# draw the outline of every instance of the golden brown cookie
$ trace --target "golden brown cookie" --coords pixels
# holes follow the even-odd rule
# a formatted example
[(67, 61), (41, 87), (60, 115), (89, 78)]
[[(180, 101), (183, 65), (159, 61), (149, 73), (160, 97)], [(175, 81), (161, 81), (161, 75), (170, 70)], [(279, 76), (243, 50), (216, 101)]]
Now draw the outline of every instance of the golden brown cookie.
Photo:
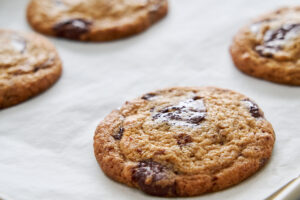
[(94, 138), (94, 149), (97, 160), (106, 175), (117, 181), (139, 189), (151, 195), (164, 196), (193, 196), (209, 192), (221, 190), (241, 182), (265, 165), (271, 155), (275, 138), (274, 132), (270, 123), (264, 118), (264, 114), (254, 102), (244, 95), (228, 90), (211, 87), (176, 87), (148, 93), (136, 99), (125, 103), (121, 108), (110, 113), (97, 127)]
[(62, 69), (62, 65), (59, 57), (53, 45), (45, 38), (36, 34), (28, 34), (15, 31), (4, 30), (0, 30), (0, 109), (14, 105), (26, 100), (40, 93), (50, 87), (60, 77)]
[(27, 18), (32, 27), (38, 31), (45, 34), (60, 37), (77, 40), (90, 41), (108, 41), (126, 37), (143, 31), (167, 14), (168, 7), (167, 0), (41, 0), (31, 0), (27, 9)]
[(300, 64), (299, 60), (300, 56), (300, 7), (285, 7), (261, 16), (245, 27), (241, 29), (235, 37), (232, 45), (230, 49), (233, 60), (237, 68), (243, 72), (252, 76), (279, 83), (294, 85), (300, 85)]

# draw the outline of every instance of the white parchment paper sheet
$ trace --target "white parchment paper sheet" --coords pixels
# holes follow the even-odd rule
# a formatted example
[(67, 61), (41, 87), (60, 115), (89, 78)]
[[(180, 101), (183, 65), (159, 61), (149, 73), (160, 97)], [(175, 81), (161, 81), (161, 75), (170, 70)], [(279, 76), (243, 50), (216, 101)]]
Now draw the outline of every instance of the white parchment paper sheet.
[[(125, 101), (149, 91), (170, 86), (198, 86), (213, 85), (236, 90), (252, 98), (262, 107), (268, 120), (273, 124), (277, 137), (272, 159), (267, 166), (258, 173), (242, 183), (224, 191), (193, 198), (214, 200), (225, 199), (263, 199), (300, 172), (300, 87), (292, 87), (275, 84), (249, 77), (241, 73), (233, 66), (228, 50), (232, 38), (239, 28), (257, 15), (281, 6), (299, 3), (295, 0), (170, 0), (170, 11), (168, 17), (140, 35), (116, 42), (90, 44), (50, 38), (57, 48), (64, 63), (64, 72), (57, 84), (46, 92), (22, 104), (0, 111), (0, 193), (9, 196), (14, 200), (105, 200), (115, 199), (122, 200), (144, 200), (153, 198), (138, 191), (114, 182), (107, 178), (99, 168), (93, 154), (93, 135), (98, 122), (112, 110), (122, 105)], [(25, 19), (26, 0), (0, 0), (0, 28), (7, 28), (31, 31)]]

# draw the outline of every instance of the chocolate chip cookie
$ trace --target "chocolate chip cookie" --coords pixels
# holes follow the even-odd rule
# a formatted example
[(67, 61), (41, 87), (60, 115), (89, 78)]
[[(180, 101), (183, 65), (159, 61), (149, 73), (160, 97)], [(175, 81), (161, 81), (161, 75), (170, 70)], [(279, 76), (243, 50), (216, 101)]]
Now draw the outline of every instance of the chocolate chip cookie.
[(282, 8), (262, 16), (256, 19), (248, 25), (240, 30), (238, 34), (234, 37), (233, 43), (230, 49), (233, 60), (237, 68), (243, 72), (252, 76), (279, 83), (293, 85), (300, 85), (300, 65), (299, 61), (300, 55), (300, 7), (285, 7), (287, 8)]
[(265, 165), (272, 153), (275, 137), (271, 124), (265, 119), (264, 114), (255, 102), (243, 95), (229, 90), (212, 87), (176, 87), (148, 93), (136, 99), (126, 102), (120, 109), (112, 111), (97, 127), (94, 138), (94, 149), (97, 160), (106, 175), (117, 181), (139, 189), (150, 195), (163, 196), (194, 196), (209, 192), (221, 190), (241, 182)]
[(53, 45), (45, 38), (36, 34), (30, 34), (7, 30), (0, 30), (0, 109), (14, 105), (26, 100), (40, 93), (48, 88), (53, 84), (54, 84), (61, 74), (62, 66), (60, 59)]
[(27, 13), (27, 18), (32, 27), (38, 31), (45, 34), (60, 37), (76, 40), (91, 41), (108, 41), (126, 37), (143, 31), (163, 17), (167, 14), (168, 6), (167, 0), (75, 0), (31, 0), (28, 6)]

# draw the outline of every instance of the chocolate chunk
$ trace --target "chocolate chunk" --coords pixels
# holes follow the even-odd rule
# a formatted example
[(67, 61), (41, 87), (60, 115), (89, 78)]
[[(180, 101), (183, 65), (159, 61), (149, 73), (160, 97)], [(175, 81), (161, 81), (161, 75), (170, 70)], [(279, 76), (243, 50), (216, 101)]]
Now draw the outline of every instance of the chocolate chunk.
[(199, 124), (205, 117), (205, 115), (199, 115), (197, 116), (193, 116), (195, 117), (190, 118), (189, 122), (195, 124)]
[(274, 30), (269, 30), (265, 33), (263, 43), (264, 44), (256, 46), (255, 49), (258, 53), (260, 56), (272, 58), (275, 53), (281, 50), (286, 40), (299, 34), (300, 32), (300, 24), (284, 24), (283, 26), (278, 29)]
[(149, 100), (153, 97), (157, 95), (153, 93), (147, 93), (149, 94), (145, 94), (144, 96), (140, 97), (145, 100)]
[(199, 100), (203, 98), (199, 96), (195, 96), (194, 98), (193, 96), (193, 100)]
[(247, 106), (250, 112), (253, 117), (258, 118), (263, 117), (261, 112), (257, 104), (253, 102), (249, 99), (244, 99), (246, 100), (242, 100), (247, 103)]
[(224, 145), (226, 143), (227, 139), (227, 137), (226, 136), (221, 134), (219, 138), (220, 138), (219, 144), (222, 145)]
[(13, 75), (17, 76), (21, 75), (30, 74), (34, 73), (42, 69), (45, 69), (50, 67), (53, 66), (54, 60), (55, 57), (51, 57), (44, 62), (43, 63), (32, 66), (31, 67), (28, 63), (18, 67), (19, 68), (14, 68), (8, 69), (7, 73)]
[(277, 48), (265, 46), (259, 45), (261, 46), (256, 46), (256, 48), (255, 49), (258, 54), (263, 57), (269, 58), (273, 58), (273, 54), (274, 54), (281, 49)]
[(177, 144), (180, 145), (186, 145), (187, 143), (191, 143), (192, 141), (192, 137), (189, 135), (185, 134), (181, 134), (177, 136)]
[(292, 31), (295, 31), (295, 29), (300, 27), (300, 24), (285, 24), (280, 28), (276, 30), (271, 30), (267, 31), (264, 38), (264, 42), (269, 42), (277, 40), (282, 40), (286, 39), (287, 34)]
[(139, 162), (138, 166), (133, 169), (132, 180), (138, 184), (141, 189), (142, 190), (146, 193), (153, 195), (161, 196), (165, 196), (175, 194), (176, 192), (175, 182), (170, 180), (170, 184), (159, 185), (157, 181), (168, 178), (168, 169), (164, 166), (157, 162), (150, 160), (147, 160)]
[(259, 161), (259, 167), (262, 167), (267, 163), (268, 159), (269, 158), (261, 158)]
[(41, 64), (34, 66), (33, 71), (34, 72), (36, 72), (40, 70), (40, 69), (44, 69), (48, 68), (52, 66), (54, 62), (54, 57), (49, 58), (48, 60)]
[(53, 28), (57, 36), (72, 39), (80, 39), (80, 36), (88, 32), (92, 23), (89, 21), (82, 19), (68, 19), (70, 20), (63, 21), (55, 25)]
[(140, 155), (142, 153), (142, 149), (140, 148), (136, 149), (136, 153), (137, 151)]
[(114, 136), (113, 134), (113, 138), (116, 140), (121, 140), (122, 136), (123, 136), (124, 128), (122, 127), (120, 127), (118, 131)]
[(218, 177), (214, 176), (212, 178), (212, 182), (216, 182), (218, 179)]
[(167, 122), (175, 124), (175, 125), (180, 123), (178, 122), (183, 122), (186, 124), (200, 124), (200, 122), (204, 120), (206, 115), (206, 109), (203, 101), (202, 98), (196, 98), (194, 97), (193, 99), (189, 99), (185, 101), (180, 102), (178, 105), (173, 106), (169, 106), (162, 109), (156, 114), (153, 117), (154, 120), (162, 121), (163, 122)]

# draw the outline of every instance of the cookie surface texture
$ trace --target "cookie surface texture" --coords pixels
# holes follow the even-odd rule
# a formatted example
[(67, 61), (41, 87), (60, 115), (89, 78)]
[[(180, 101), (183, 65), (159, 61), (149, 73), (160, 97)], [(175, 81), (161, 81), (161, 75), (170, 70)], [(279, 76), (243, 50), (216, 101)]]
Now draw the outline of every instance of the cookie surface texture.
[(8, 107), (24, 101), (40, 93), (48, 88), (55, 83), (58, 78), (60, 77), (62, 69), (62, 63), (53, 45), (45, 38), (36, 34), (30, 33), (23, 33), (15, 31), (5, 30), (0, 30), (0, 108)]
[(27, 18), (32, 27), (36, 30), (44, 34), (76, 40), (89, 41), (106, 41), (118, 39), (133, 35), (143, 31), (162, 18), (167, 14), (168, 6), (167, 0), (42, 0), (32, 0), (29, 4), (27, 10)]
[(193, 196), (220, 190), (239, 183), (257, 171), (266, 164), (272, 153), (275, 137), (272, 126), (264, 117), (263, 113), (257, 104), (244, 95), (228, 90), (211, 87), (175, 87), (148, 93), (136, 99), (125, 103), (121, 108), (110, 113), (97, 127), (94, 138), (94, 147), (95, 155), (99, 164), (106, 175), (117, 181), (139, 189), (150, 195), (163, 196)]
[(288, 7), (282, 8), (259, 17), (251, 23), (240, 30), (233, 40), (233, 43), (230, 49), (233, 60), (237, 68), (249, 75), (259, 78), (278, 83), (293, 85), (300, 85), (300, 64), (299, 60), (300, 56), (300, 7)]

